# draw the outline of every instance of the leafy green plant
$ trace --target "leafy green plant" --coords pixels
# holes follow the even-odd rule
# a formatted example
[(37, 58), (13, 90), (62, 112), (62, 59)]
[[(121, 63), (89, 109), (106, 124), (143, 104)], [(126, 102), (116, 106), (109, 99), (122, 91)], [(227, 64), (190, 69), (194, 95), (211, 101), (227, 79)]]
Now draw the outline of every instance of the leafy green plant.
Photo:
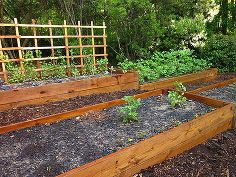
[(175, 91), (181, 94), (181, 95), (185, 94), (183, 93), (186, 92), (187, 89), (186, 88), (181, 82), (176, 81), (175, 83), (174, 81)]
[(34, 58), (34, 54), (33, 51), (28, 51), (23, 53), (23, 58), (27, 59), (31, 59)]
[(9, 83), (18, 83), (26, 81), (39, 80), (38, 74), (36, 70), (35, 71), (36, 67), (31, 63), (33, 62), (28, 61), (23, 63), (24, 65), (24, 72), (23, 74), (20, 68), (17, 63), (11, 62), (6, 63), (6, 68), (9, 73), (9, 77), (8, 79)]
[(140, 82), (142, 83), (146, 81), (151, 81), (156, 80), (162, 77), (168, 77), (181, 75), (185, 74), (200, 71), (209, 68), (210, 66), (207, 61), (202, 59), (198, 59), (193, 55), (193, 51), (189, 50), (177, 50), (179, 51), (161, 52), (154, 52), (152, 56), (150, 58), (146, 59), (141, 59), (137, 61), (131, 61), (127, 59), (122, 62), (118, 63), (119, 66), (123, 71), (134, 70), (138, 71), (140, 76)]
[(121, 100), (123, 100), (127, 102), (127, 105), (123, 107), (121, 107), (119, 111), (122, 115), (123, 122), (125, 123), (129, 123), (134, 121), (138, 121), (138, 115), (137, 110), (138, 108), (141, 104), (140, 99), (136, 99), (135, 97), (131, 96), (126, 96)]
[(38, 50), (36, 50), (35, 53), (37, 58), (41, 58), (42, 56), (42, 51)]
[(42, 75), (42, 79), (59, 78), (64, 78), (68, 76), (66, 75), (67, 69), (67, 65), (65, 60), (61, 60), (61, 61), (56, 64), (55, 64), (51, 62), (46, 62), (42, 63), (41, 67), (42, 67), (43, 70)]
[(169, 91), (168, 94), (168, 98), (171, 105), (171, 106), (175, 107), (180, 105), (186, 102), (187, 100), (187, 98), (183, 96), (185, 91), (186, 91), (186, 87), (181, 83), (177, 82), (174, 83), (175, 87), (175, 90), (173, 91)]
[(9, 59), (8, 55), (0, 54), (0, 60), (8, 60)]
[(98, 66), (97, 67), (98, 71), (102, 73), (104, 73), (108, 71), (107, 67), (108, 61), (108, 59), (106, 58), (102, 59), (101, 59), (97, 61)]
[(8, 72), (8, 82), (11, 83), (16, 83), (23, 82), (25, 80), (25, 76), (21, 73), (21, 71), (19, 67), (16, 63), (11, 62), (7, 62), (6, 64), (6, 68)]
[(84, 64), (83, 73), (89, 75), (93, 75), (97, 73), (97, 71), (94, 65), (94, 62), (93, 57), (87, 57), (85, 58), (84, 59)]

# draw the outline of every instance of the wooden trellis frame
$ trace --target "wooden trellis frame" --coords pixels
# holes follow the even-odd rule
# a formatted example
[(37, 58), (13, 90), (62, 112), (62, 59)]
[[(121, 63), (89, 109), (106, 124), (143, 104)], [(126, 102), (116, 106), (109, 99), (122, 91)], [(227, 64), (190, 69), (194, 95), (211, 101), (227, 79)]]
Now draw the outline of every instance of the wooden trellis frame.
[[(32, 20), (32, 24), (19, 24), (16, 18), (15, 18), (13, 23), (8, 24), (0, 23), (0, 27), (11, 27), (15, 28), (15, 35), (0, 35), (0, 55), (6, 54), (8, 50), (9, 51), (18, 51), (18, 54), (16, 58), (10, 58), (6, 60), (0, 58), (0, 75), (6, 83), (8, 80), (8, 72), (6, 66), (6, 62), (18, 62), (22, 73), (24, 73), (24, 61), (36, 61), (36, 65), (37, 67), (36, 71), (41, 72), (44, 70), (41, 67), (41, 61), (51, 60), (55, 61), (63, 57), (67, 63), (67, 67), (70, 68), (71, 63), (71, 59), (80, 59), (79, 64), (74, 67), (80, 68), (84, 68), (84, 60), (88, 57), (93, 57), (93, 65), (96, 66), (97, 58), (107, 58), (107, 48), (106, 37), (107, 39), (106, 30), (106, 26), (104, 22), (102, 26), (95, 26), (92, 21), (90, 26), (82, 26), (79, 20), (77, 25), (68, 25), (65, 20), (63, 25), (52, 25), (51, 21), (47, 24), (42, 25), (40, 24), (36, 24), (36, 20)], [(47, 57), (37, 58), (24, 58), (23, 51), (28, 51), (30, 50), (36, 51), (41, 50), (51, 50), (51, 56)], [(3, 46), (3, 39), (15, 39), (18, 47), (12, 46)], [(20, 27), (26, 28), (30, 28), (32, 32), (32, 35), (26, 36), (20, 34)], [(33, 42), (32, 46), (24, 47), (21, 45), (22, 39), (33, 39)], [(39, 28), (44, 28), (48, 29), (49, 35), (39, 36), (37, 32)], [(50, 39), (50, 46), (40, 46), (38, 39)], [(65, 56), (55, 56), (55, 49), (65, 49)], [(53, 29), (56, 28), (62, 29), (64, 31), (64, 35), (53, 35)], [(59, 46), (55, 45), (54, 39), (60, 39), (64, 40), (64, 45)], [(69, 45), (69, 39), (74, 38), (78, 39), (78, 45)], [(70, 53), (70, 49), (79, 49), (79, 55), (73, 55)], [(91, 35), (87, 34), (86, 35), (82, 34), (82, 29), (87, 29), (91, 30)], [(83, 49), (88, 48), (92, 49), (92, 54), (84, 54)], [(68, 28), (76, 29), (75, 34), (71, 35), (68, 34)], [(91, 45), (85, 44), (81, 41), (84, 39), (91, 39)], [(101, 29), (103, 35), (96, 35), (94, 31), (96, 29)], [(96, 48), (103, 48), (104, 52), (100, 53), (96, 53)], [(101, 38), (101, 44), (96, 44), (95, 39)], [(70, 76), (70, 72), (67, 72), (68, 76)]]

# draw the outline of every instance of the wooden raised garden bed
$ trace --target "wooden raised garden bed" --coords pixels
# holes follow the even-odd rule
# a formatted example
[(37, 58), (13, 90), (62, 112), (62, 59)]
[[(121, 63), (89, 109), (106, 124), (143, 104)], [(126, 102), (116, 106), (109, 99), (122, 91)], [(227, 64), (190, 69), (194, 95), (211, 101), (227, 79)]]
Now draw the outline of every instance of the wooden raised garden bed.
[(189, 149), (222, 132), (235, 127), (234, 122), (234, 116), (235, 106), (232, 104), (228, 104), (225, 102), (212, 99), (205, 97), (189, 94), (184, 95), (190, 99), (198, 100), (216, 108), (217, 109), (181, 125), (145, 140), (131, 146), (99, 159), (63, 174), (58, 176), (68, 176), (88, 177), (90, 176), (97, 177), (108, 176), (106, 177), (121, 176), (128, 177), (133, 175), (137, 173), (141, 170), (181, 153)]
[[(60, 151), (66, 148), (66, 154), (71, 154), (70, 161), (77, 164), (73, 156), (83, 155), (80, 157), (88, 156), (90, 160), (83, 161), (81, 164), (88, 163), (77, 168), (73, 165), (75, 169), (60, 175), (61, 176), (82, 176), (80, 177), (93, 176), (105, 177), (114, 176), (131, 176), (143, 169), (167, 159), (195, 146), (223, 131), (230, 129), (234, 127), (234, 114), (235, 108), (233, 104), (197, 95), (186, 93), (185, 96), (189, 99), (195, 100), (196, 104), (202, 105), (197, 109), (201, 112), (195, 112), (194, 107), (188, 107), (186, 114), (170, 108), (174, 114), (174, 120), (182, 120), (182, 118), (188, 118), (183, 120), (182, 125), (170, 124), (167, 127), (169, 130), (157, 135), (154, 134), (161, 132), (160, 128), (147, 136), (144, 135), (143, 140), (136, 143), (128, 147), (121, 149), (114, 153), (108, 153), (116, 150), (106, 151), (103, 153), (111, 155), (103, 156), (100, 151), (95, 149), (102, 146), (104, 140), (109, 144), (111, 140), (107, 137), (116, 138), (113, 134), (108, 134), (114, 132), (131, 132), (135, 133), (137, 129), (143, 127), (138, 123), (133, 123), (130, 125), (122, 125), (119, 120), (112, 119), (116, 113), (116, 107), (110, 107), (119, 105), (125, 103), (121, 100), (117, 100), (92, 106), (82, 108), (74, 112), (67, 114), (63, 114), (48, 118), (46, 122), (39, 122), (44, 123), (53, 122), (64, 119), (68, 119), (55, 124), (49, 125), (38, 126), (16, 131), (1, 135), (1, 141), (6, 143), (3, 148), (8, 148), (10, 154), (14, 154), (18, 149), (13, 149), (9, 146), (15, 146), (18, 142), (22, 144), (23, 151), (19, 158), (25, 155), (28, 159), (34, 157), (34, 155), (27, 154), (37, 146), (36, 157), (37, 161), (44, 153), (44, 149), (47, 150), (44, 154), (53, 153), (53, 146), (57, 147), (56, 149)], [(158, 90), (146, 93), (135, 97), (144, 98), (149, 97), (144, 100), (144, 106), (143, 110), (148, 109), (153, 113), (157, 112), (159, 114), (150, 114), (149, 118), (155, 121), (153, 125), (159, 126), (154, 117), (163, 116), (161, 112), (166, 110), (166, 104), (161, 103), (166, 100), (160, 95), (166, 91)], [(54, 167), (46, 163), (42, 165), (49, 165), (52, 172), (59, 173), (64, 172), (62, 162), (60, 162), (59, 171), (55, 171)], [(48, 141), (45, 147), (49, 146), (49, 149), (38, 146), (42, 143)], [(106, 138), (99, 137), (101, 131), (107, 131), (104, 135)], [(196, 113), (204, 113), (196, 118), (192, 117)], [(90, 131), (91, 135), (95, 133), (95, 137), (89, 135), (85, 136), (87, 131)], [(104, 117), (105, 113), (110, 114), (110, 118)], [(30, 166), (37, 163), (32, 159)], [(111, 129), (105, 129), (104, 125), (108, 125)], [(143, 115), (145, 119), (140, 122), (145, 121), (147, 112)], [(117, 129), (112, 126), (119, 126), (121, 130)], [(213, 112), (209, 106), (216, 108)], [(81, 115), (75, 119), (68, 118)], [(8, 143), (8, 138), (11, 138), (11, 144)], [(63, 153), (57, 152), (60, 158)], [(169, 119), (173, 116), (167, 116), (167, 122)], [(24, 135), (27, 136), (23, 139), (19, 138)], [(208, 110), (206, 114), (201, 110)], [(75, 153), (73, 147), (78, 148)], [(105, 109), (101, 112), (94, 111)], [(151, 107), (147, 104), (151, 101)], [(65, 135), (65, 139), (59, 139)], [(136, 136), (134, 142), (138, 141)], [(128, 145), (127, 140), (123, 142)], [(85, 146), (86, 152), (82, 150)], [(201, 103), (207, 104), (204, 107)], [(193, 112), (189, 115), (187, 112)], [(38, 125), (36, 123), (30, 126)], [(98, 130), (100, 126), (100, 124), (102, 129)], [(46, 140), (41, 138), (45, 136)], [(82, 143), (80, 148), (78, 144)], [(65, 140), (66, 144), (62, 145)], [(90, 142), (92, 146), (90, 150)], [(115, 121), (115, 124), (111, 123)], [(87, 129), (83, 129), (87, 126)], [(99, 141), (100, 138), (103, 140)], [(173, 128), (170, 127), (177, 126)], [(50, 140), (55, 139), (55, 141)]]
[(0, 111), (22, 106), (27, 105), (43, 104), (67, 99), (79, 96), (101, 93), (106, 93), (123, 90), (133, 89), (148, 90), (152, 90), (165, 88), (172, 87), (174, 81), (177, 81), (185, 83), (194, 82), (202, 80), (210, 80), (215, 78), (217, 74), (217, 69), (212, 69), (204, 71), (198, 73), (190, 74), (185, 75), (168, 79), (161, 81), (156, 82), (142, 85), (139, 85), (139, 80), (137, 72), (130, 72), (123, 74), (118, 74), (114, 76), (111, 76), (75, 81), (64, 83), (59, 83), (47, 85), (28, 88), (20, 88), (12, 90), (4, 91), (0, 91)]
[(123, 90), (134, 89), (138, 89), (139, 87), (138, 78), (138, 74), (135, 72), (129, 72), (124, 74), (119, 74), (97, 78), (94, 78), (69, 82), (63, 83), (59, 83), (47, 85), (28, 88), (21, 88), (12, 90), (4, 91), (0, 91), (0, 111), (16, 107), (27, 105), (38, 104), (42, 104), (66, 99), (74, 97), (79, 96), (87, 95), (97, 93), (106, 93)]

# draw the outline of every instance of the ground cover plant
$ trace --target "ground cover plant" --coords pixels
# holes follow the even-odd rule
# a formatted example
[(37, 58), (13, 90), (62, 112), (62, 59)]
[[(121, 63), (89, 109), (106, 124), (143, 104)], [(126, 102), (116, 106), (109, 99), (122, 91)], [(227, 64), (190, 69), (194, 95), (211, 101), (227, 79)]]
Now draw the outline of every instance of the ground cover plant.
[(179, 51), (161, 52), (154, 52), (154, 54), (149, 58), (145, 59), (141, 59), (137, 61), (131, 61), (127, 59), (122, 62), (118, 63), (119, 66), (124, 72), (130, 70), (135, 70), (139, 72), (140, 78), (140, 82), (142, 83), (146, 81), (151, 81), (156, 80), (160, 78), (167, 77), (176, 76), (185, 74), (199, 71), (204, 70), (210, 67), (210, 65), (206, 60), (202, 59), (198, 59), (193, 55), (193, 51), (189, 50), (177, 50)]

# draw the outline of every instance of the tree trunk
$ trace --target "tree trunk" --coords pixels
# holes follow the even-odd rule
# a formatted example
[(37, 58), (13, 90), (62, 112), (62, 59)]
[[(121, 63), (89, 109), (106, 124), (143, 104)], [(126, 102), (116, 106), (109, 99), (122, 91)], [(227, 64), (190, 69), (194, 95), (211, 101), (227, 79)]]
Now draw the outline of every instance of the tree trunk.
[(232, 23), (232, 29), (235, 29), (236, 27), (236, 0), (231, 0), (231, 9)]
[(228, 0), (222, 0), (221, 8), (222, 12), (222, 21), (221, 30), (223, 34), (227, 34), (228, 24), (228, 10), (229, 12), (228, 4)]

